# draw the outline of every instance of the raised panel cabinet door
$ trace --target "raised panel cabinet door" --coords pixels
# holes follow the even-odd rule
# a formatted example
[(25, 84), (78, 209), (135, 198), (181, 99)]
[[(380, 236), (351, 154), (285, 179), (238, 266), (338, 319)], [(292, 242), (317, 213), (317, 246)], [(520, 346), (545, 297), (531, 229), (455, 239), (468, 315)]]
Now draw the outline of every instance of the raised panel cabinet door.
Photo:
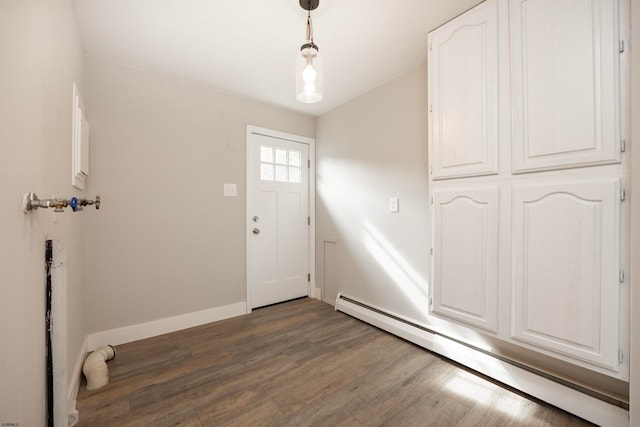
[(514, 339), (594, 364), (615, 372), (619, 370), (618, 360), (619, 332), (619, 241), (620, 192), (618, 179), (530, 186), (518, 185), (513, 187), (513, 245), (514, 273), (512, 294), (513, 300), (513, 324), (512, 335)]
[(489, 0), (433, 31), (429, 35), (429, 131), (432, 179), (439, 179), (494, 174), (498, 173), (498, 110), (497, 106), (498, 70), (497, 6), (495, 0)]
[(620, 162), (619, 72), (618, 0), (511, 0), (511, 51), (513, 128), (512, 167), (514, 172), (523, 172)]
[(498, 243), (498, 213), (499, 191), (496, 187), (487, 188), (434, 191), (434, 264), (433, 273), (434, 279), (432, 313), (450, 318), (492, 332), (497, 332)]

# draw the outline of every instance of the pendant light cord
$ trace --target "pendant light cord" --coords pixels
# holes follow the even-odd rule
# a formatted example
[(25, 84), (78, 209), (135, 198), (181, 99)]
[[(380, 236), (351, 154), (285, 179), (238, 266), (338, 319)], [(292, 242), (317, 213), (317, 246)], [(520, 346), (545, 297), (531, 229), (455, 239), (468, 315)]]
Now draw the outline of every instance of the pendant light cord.
[(312, 22), (310, 14), (310, 10), (308, 11), (307, 26), (307, 40), (312, 42), (313, 44), (313, 33)]

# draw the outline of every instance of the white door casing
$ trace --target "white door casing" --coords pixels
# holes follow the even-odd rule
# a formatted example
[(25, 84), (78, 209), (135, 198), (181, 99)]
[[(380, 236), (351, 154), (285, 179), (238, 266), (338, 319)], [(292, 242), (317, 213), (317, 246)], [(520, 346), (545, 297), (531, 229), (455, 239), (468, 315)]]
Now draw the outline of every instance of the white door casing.
[(312, 172), (310, 157), (313, 148), (312, 139), (251, 126), (247, 126), (247, 310), (304, 296), (311, 296), (314, 288), (311, 284), (313, 251), (313, 237), (310, 210)]

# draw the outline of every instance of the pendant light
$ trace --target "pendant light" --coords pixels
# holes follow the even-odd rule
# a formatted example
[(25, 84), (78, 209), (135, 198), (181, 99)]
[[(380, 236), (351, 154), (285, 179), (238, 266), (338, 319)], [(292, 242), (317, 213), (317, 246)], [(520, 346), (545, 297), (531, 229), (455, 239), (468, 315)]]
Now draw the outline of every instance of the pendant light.
[(309, 103), (313, 103), (321, 101), (323, 96), (323, 83), (322, 60), (319, 54), (319, 49), (313, 40), (313, 29), (310, 11), (316, 9), (319, 4), (319, 0), (299, 0), (300, 5), (303, 9), (308, 11), (306, 30), (306, 42), (300, 47), (300, 51), (296, 60), (296, 97), (300, 102)]

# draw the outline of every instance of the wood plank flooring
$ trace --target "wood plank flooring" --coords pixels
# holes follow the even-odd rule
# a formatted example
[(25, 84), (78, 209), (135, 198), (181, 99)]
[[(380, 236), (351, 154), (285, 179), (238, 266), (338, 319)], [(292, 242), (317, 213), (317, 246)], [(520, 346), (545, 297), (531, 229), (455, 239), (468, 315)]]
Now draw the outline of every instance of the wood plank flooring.
[(498, 385), (426, 350), (334, 310), (330, 305), (316, 300), (302, 299), (256, 310), (251, 314), (165, 335), (118, 346), (116, 358), (109, 362), (110, 384), (98, 390), (88, 392), (82, 383), (77, 402), (80, 419), (78, 426), (329, 426), (580, 426), (592, 425), (583, 420)]

